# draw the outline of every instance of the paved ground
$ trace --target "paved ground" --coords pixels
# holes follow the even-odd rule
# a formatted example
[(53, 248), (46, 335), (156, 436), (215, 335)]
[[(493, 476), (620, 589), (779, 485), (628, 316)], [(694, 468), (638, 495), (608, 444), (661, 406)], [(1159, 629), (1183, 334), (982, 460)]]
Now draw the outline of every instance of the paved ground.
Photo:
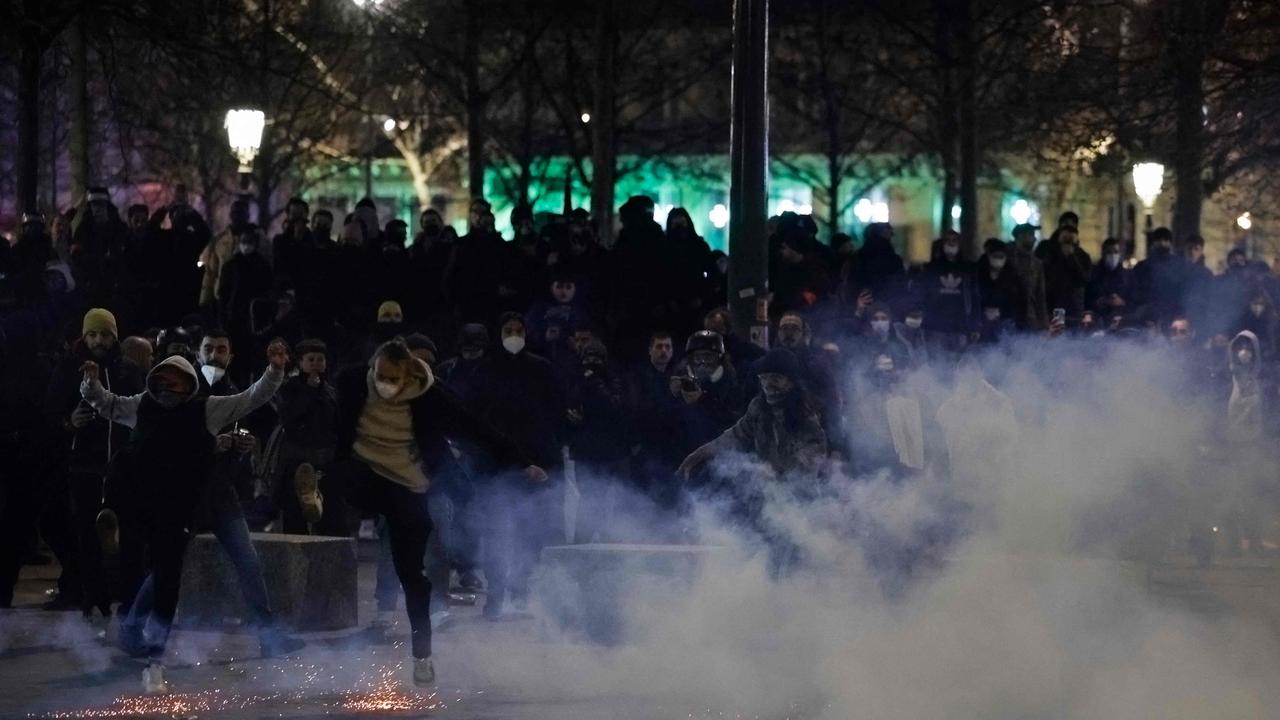
[[(413, 696), (394, 689), (407, 672), (407, 619), (402, 612), (388, 644), (371, 644), (361, 630), (303, 635), (309, 644), (297, 657), (266, 661), (258, 658), (256, 638), (231, 626), (226, 632), (177, 631), (170, 642), (168, 677), (176, 693), (158, 701), (140, 695), (141, 663), (127, 658), (96, 636), (78, 614), (39, 611), (57, 568), (25, 568), (14, 610), (0, 612), (0, 719), (44, 717), (77, 718), (217, 718), (222, 719), (399, 717), (555, 719), (752, 717), (737, 710), (668, 706), (651, 698), (628, 697), (626, 690), (603, 692), (598, 684), (574, 681), (597, 658), (598, 648), (543, 639), (537, 619), (528, 618), (489, 622), (481, 618), (478, 606), (453, 608), (455, 623), (436, 635), (435, 648), (440, 691), (431, 696)], [(372, 616), (373, 563), (365, 559), (360, 566), (362, 627)]]

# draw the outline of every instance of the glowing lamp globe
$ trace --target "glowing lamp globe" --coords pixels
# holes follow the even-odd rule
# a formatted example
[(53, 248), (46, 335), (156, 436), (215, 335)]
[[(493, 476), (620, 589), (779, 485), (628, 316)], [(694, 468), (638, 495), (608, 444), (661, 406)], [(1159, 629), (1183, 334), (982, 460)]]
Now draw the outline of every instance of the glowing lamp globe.
[(730, 214), (728, 208), (723, 204), (717, 204), (708, 212), (708, 219), (716, 229), (722, 229), (728, 224)]
[(1030, 203), (1024, 199), (1017, 199), (1010, 208), (1009, 213), (1012, 220), (1019, 225), (1028, 223), (1033, 212)]
[(1142, 201), (1148, 211), (1152, 209), (1162, 190), (1164, 168), (1163, 164), (1152, 162), (1134, 164), (1132, 174), (1135, 192)]
[(240, 163), (239, 171), (246, 174), (252, 172), (252, 165), (260, 148), (265, 124), (265, 116), (262, 111), (249, 109), (234, 109), (227, 112), (225, 122), (230, 147)]

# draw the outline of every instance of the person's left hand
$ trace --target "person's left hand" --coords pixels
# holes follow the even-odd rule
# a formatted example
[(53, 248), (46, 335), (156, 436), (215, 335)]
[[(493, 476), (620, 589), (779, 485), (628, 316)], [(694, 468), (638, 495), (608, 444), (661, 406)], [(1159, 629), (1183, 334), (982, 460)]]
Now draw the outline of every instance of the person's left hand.
[(272, 368), (279, 371), (283, 371), (287, 365), (289, 360), (289, 353), (287, 345), (281, 340), (277, 339), (271, 343), (267, 349), (267, 354), (269, 362)]

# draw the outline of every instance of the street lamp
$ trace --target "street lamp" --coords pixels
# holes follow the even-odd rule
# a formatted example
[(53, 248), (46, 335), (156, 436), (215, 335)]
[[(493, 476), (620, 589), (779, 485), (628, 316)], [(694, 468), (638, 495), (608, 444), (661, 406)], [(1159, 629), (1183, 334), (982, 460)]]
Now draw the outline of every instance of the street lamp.
[(1236, 218), (1236, 225), (1242, 230), (1247, 231), (1251, 229), (1252, 225), (1252, 220), (1249, 212), (1244, 212)]
[(227, 112), (224, 125), (227, 131), (230, 148), (239, 161), (239, 170), (242, 189), (247, 189), (252, 171), (253, 162), (260, 149), (265, 123), (265, 115), (262, 110), (246, 109), (232, 109)]
[(1162, 190), (1164, 168), (1162, 164), (1154, 162), (1133, 164), (1132, 175), (1135, 192), (1143, 203), (1145, 211), (1145, 230), (1149, 234), (1153, 227), (1152, 213), (1154, 205)]

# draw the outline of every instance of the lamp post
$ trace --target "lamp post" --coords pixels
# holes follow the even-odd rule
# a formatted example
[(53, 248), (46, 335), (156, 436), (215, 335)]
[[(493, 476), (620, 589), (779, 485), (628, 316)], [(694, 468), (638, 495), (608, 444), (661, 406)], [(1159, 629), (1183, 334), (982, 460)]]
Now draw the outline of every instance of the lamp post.
[(1132, 170), (1132, 175), (1135, 191), (1143, 203), (1145, 212), (1145, 231), (1149, 234), (1153, 228), (1153, 211), (1154, 205), (1162, 190), (1164, 170), (1163, 164), (1154, 162), (1134, 163)]
[(227, 131), (230, 148), (239, 161), (239, 171), (241, 190), (249, 189), (253, 168), (253, 163), (260, 149), (265, 125), (265, 115), (262, 110), (248, 109), (232, 109), (227, 112), (224, 125)]

